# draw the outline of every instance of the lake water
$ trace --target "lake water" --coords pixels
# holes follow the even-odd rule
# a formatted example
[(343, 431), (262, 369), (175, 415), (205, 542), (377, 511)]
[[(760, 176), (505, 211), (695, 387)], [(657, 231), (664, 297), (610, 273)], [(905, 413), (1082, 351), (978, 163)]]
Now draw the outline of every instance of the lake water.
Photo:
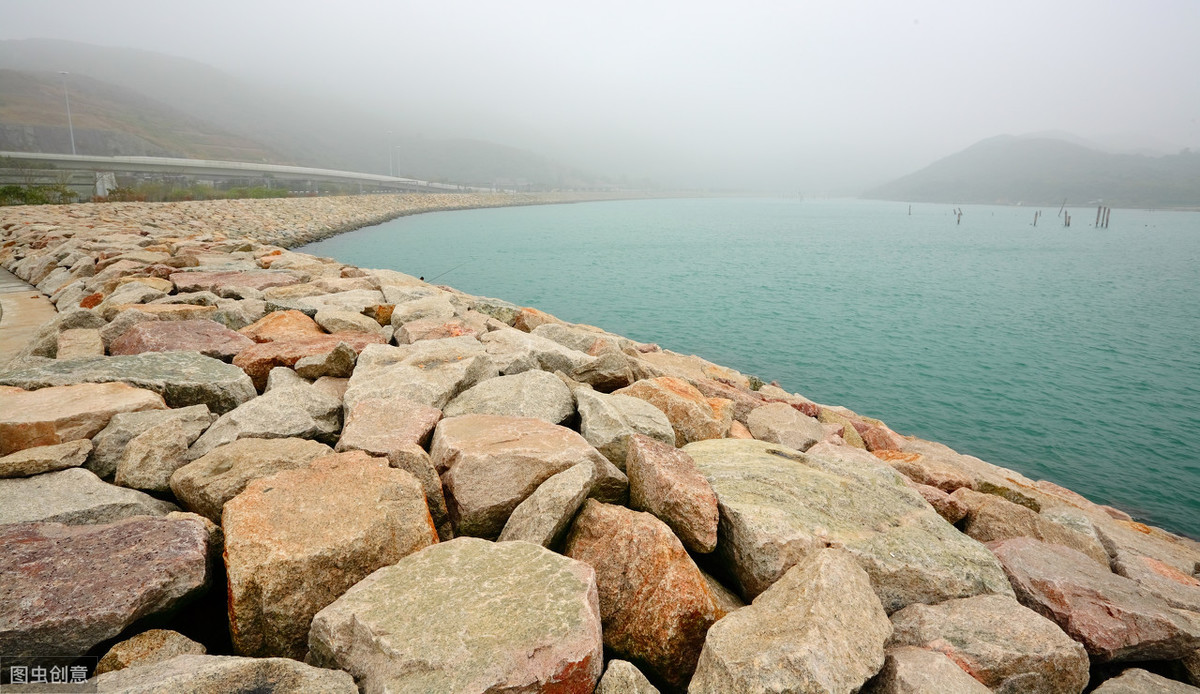
[(1033, 228), (1034, 208), (967, 206), (958, 226), (948, 205), (899, 203), (784, 199), (688, 199), (591, 203), (451, 212), (406, 217), (307, 246), (301, 250), (365, 267), (392, 268), (476, 294), (498, 297), (736, 368), (823, 403), (838, 404), (883, 420), (899, 432), (931, 439), (1038, 479), (1047, 479), (1176, 532), (1200, 538), (1200, 213), (1113, 210), (1109, 229), (1092, 229), (1096, 209), (1076, 208), (1068, 230), (1049, 208)]

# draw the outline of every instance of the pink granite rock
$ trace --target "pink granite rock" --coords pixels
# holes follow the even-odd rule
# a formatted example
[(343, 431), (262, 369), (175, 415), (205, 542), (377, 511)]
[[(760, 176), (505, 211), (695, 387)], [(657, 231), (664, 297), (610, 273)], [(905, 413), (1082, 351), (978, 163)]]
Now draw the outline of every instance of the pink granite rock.
[(241, 351), (255, 344), (252, 340), (214, 321), (201, 319), (176, 321), (151, 321), (136, 324), (110, 344), (109, 352), (113, 355), (139, 354), (145, 352), (196, 351), (210, 357), (228, 360)]
[(302, 280), (296, 275), (287, 271), (251, 270), (207, 272), (184, 272), (171, 274), (169, 278), (174, 284), (179, 292), (217, 291), (231, 287), (242, 287), (262, 290), (272, 287), (285, 286), (298, 283)]
[(234, 365), (243, 369), (250, 377), (257, 389), (261, 391), (265, 388), (270, 369), (280, 366), (292, 367), (300, 360), (308, 357), (326, 354), (333, 351), (340, 343), (345, 343), (359, 354), (368, 344), (383, 344), (383, 336), (358, 332), (296, 338), (278, 339), (273, 341), (254, 345), (243, 350), (233, 358)]
[(613, 393), (636, 397), (651, 403), (666, 414), (676, 434), (676, 446), (682, 446), (691, 442), (722, 437), (724, 433), (722, 420), (714, 413), (711, 405), (701, 392), (682, 379), (671, 377), (659, 377), (640, 381)]
[(161, 396), (151, 391), (132, 387), (123, 383), (85, 383), (74, 385), (50, 387), (29, 391), (12, 388), (0, 389), (0, 456), (36, 446), (52, 445), (92, 437), (104, 428), (115, 414), (153, 409), (166, 409), (166, 404)]
[(270, 312), (257, 321), (237, 331), (256, 342), (263, 343), (283, 339), (292, 339), (312, 337), (326, 334), (314, 320), (298, 310), (287, 310)]
[(702, 553), (712, 552), (716, 547), (719, 516), (717, 498), (706, 478), (701, 474), (690, 456), (680, 450), (641, 434), (634, 434), (629, 439), (626, 469), (630, 484), (630, 505), (636, 509), (650, 512), (666, 523), (690, 550)]

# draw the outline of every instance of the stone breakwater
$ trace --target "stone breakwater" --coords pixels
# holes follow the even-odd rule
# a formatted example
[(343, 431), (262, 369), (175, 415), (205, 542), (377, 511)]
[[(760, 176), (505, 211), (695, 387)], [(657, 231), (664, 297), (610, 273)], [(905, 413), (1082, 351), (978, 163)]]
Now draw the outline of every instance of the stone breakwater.
[(496, 299), (469, 295), (393, 271), (365, 269), (286, 250), (339, 231), (418, 211), (557, 200), (536, 197), (415, 195), (165, 204), (122, 204), (0, 209), (0, 264), (48, 295), (59, 311), (0, 372), (0, 644), (5, 666), (42, 666), (84, 656), (100, 658), (92, 675), (96, 691), (524, 692), (1186, 692), (1200, 681), (1200, 544), (1142, 524), (1067, 490), (894, 431), (883, 422), (767, 385), (734, 370)]

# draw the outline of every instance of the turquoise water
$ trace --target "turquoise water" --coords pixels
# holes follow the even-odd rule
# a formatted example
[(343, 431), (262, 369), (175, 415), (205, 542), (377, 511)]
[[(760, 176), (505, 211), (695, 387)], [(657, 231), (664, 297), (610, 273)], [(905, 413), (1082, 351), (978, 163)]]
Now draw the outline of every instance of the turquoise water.
[(470, 293), (498, 297), (736, 368), (812, 398), (883, 419), (898, 431), (946, 443), (959, 451), (1057, 483), (1174, 531), (1200, 538), (1200, 213), (1113, 210), (1110, 229), (1091, 229), (1095, 209), (1074, 209), (1072, 229), (1061, 227), (1052, 208), (1034, 229), (1031, 208), (968, 206), (958, 227), (947, 205), (913, 205), (877, 202), (768, 199), (691, 199), (593, 203), (437, 213), (404, 218), (307, 246), (304, 251), (367, 267), (386, 267), (445, 283)]

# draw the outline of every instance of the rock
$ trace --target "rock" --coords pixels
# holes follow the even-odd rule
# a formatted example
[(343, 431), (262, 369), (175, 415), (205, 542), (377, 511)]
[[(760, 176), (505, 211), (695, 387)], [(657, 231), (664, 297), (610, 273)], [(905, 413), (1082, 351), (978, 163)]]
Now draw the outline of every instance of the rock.
[(326, 456), (333, 452), (329, 447), (316, 441), (294, 438), (268, 439), (245, 438), (218, 447), (196, 460), (180, 468), (170, 478), (171, 491), (187, 509), (220, 524), (225, 503), (242, 492), (252, 480), (270, 476), (282, 471), (307, 467), (312, 460)]
[(141, 492), (108, 484), (89, 471), (81, 468), (69, 468), (25, 478), (0, 479), (0, 524), (31, 522), (51, 522), (75, 525), (105, 523), (140, 515), (152, 515), (159, 516), (178, 509), (172, 504), (155, 498)]
[(155, 393), (119, 383), (86, 384), (53, 387), (43, 387), (38, 390), (0, 389), (0, 455), (7, 455), (29, 448), (53, 445), (92, 437), (104, 428), (117, 413), (167, 408), (162, 398)]
[(169, 407), (178, 408), (202, 403), (218, 414), (231, 410), (256, 395), (253, 384), (241, 369), (195, 352), (168, 352), (51, 362), (0, 374), (0, 385), (11, 385), (29, 390), (89, 383), (110, 383), (119, 382), (158, 393)]
[(203, 655), (207, 653), (206, 648), (202, 645), (177, 632), (163, 629), (151, 629), (114, 645), (99, 661), (95, 669), (95, 675), (121, 670), (136, 665), (141, 666), (160, 663), (180, 655)]
[(413, 476), (359, 450), (315, 459), (305, 468), (284, 471), (249, 483), (243, 492), (225, 504), (222, 524), (225, 535), (225, 561), (228, 573), (230, 632), (235, 650), (244, 655), (303, 658), (308, 648), (308, 632), (313, 616), (370, 573), (438, 541), (425, 501), (424, 491)]
[(594, 571), (586, 565), (525, 542), (493, 543), (472, 538), (460, 538), (426, 548), (368, 576), (315, 616), (309, 638), (310, 663), (349, 670), (363, 690), (418, 694), (428, 692), (539, 691), (592, 692), (603, 667), (600, 615)]
[(422, 484), (431, 515), (443, 541), (453, 537), (440, 477), (426, 449), (435, 426), (442, 416), (440, 410), (401, 398), (366, 398), (347, 409), (345, 424), (336, 447), (337, 451), (361, 450), (374, 455), (386, 457), (392, 466), (408, 471)]
[(895, 471), (858, 449), (820, 444), (804, 454), (767, 442), (726, 439), (694, 443), (684, 448), (708, 480), (718, 498), (720, 510), (718, 550), (739, 583), (743, 597), (750, 599), (762, 592), (794, 564), (831, 543), (842, 546), (857, 559), (870, 576), (886, 610), (894, 611), (914, 602), (932, 603), (984, 593), (1011, 593), (1000, 565), (985, 548), (944, 521)]
[(264, 388), (264, 392), (269, 392), (272, 390), (297, 386), (306, 386), (313, 385), (313, 382), (297, 374), (293, 369), (281, 366), (272, 368), (268, 375), (266, 384)]
[(918, 484), (909, 479), (909, 485), (938, 512), (939, 516), (946, 519), (946, 523), (956, 523), (967, 517), (967, 509), (958, 498), (928, 484)]
[(932, 458), (913, 452), (886, 450), (878, 450), (875, 455), (914, 482), (936, 488), (948, 493), (951, 493), (960, 488), (972, 488), (974, 479), (956, 467)]
[(16, 358), (35, 356), (55, 358), (59, 335), (63, 332), (74, 329), (100, 329), (106, 325), (106, 320), (95, 311), (83, 309), (73, 309), (60, 312), (36, 330), (25, 347), (18, 353)]
[[(425, 319), (429, 319), (445, 321), (454, 318), (457, 314), (457, 310), (448, 297), (443, 295), (435, 295), (396, 303), (391, 316), (391, 325), (398, 330), (408, 322)], [(385, 299), (389, 298), (385, 293)]]
[(509, 375), (531, 370), (562, 371), (569, 374), (594, 362), (596, 358), (581, 352), (569, 349), (551, 340), (519, 331), (520, 330), (498, 330), (484, 334), (479, 339), (484, 345), (487, 352), (502, 374)]
[(184, 320), (180, 321), (153, 321), (138, 323), (110, 344), (110, 353), (114, 355), (130, 355), (148, 352), (190, 351), (201, 353), (215, 359), (230, 360), (238, 353), (254, 344), (250, 339), (227, 328), (220, 323), (210, 320)]
[(691, 457), (670, 445), (636, 433), (629, 440), (626, 468), (630, 486), (630, 504), (634, 509), (648, 511), (666, 523), (690, 550), (700, 553), (712, 552), (716, 547), (719, 516), (717, 498), (706, 478), (700, 473)]
[(25, 659), (53, 656), (76, 656), (115, 636), (139, 619), (175, 607), (207, 587), (209, 581), (207, 531), (195, 521), (140, 517), (99, 525), (63, 525), (56, 523), (24, 523), (0, 526), (0, 574), (5, 577), (0, 592), (0, 651), (11, 657)]
[(693, 672), (708, 629), (716, 620), (717, 607), (698, 568), (669, 528), (652, 515), (589, 500), (577, 516), (565, 543), (564, 554), (592, 566), (596, 572), (605, 647), (617, 656), (642, 664), (655, 676), (675, 688), (685, 687)]
[(531, 334), (550, 339), (570, 349), (586, 353), (592, 351), (597, 342), (613, 347), (616, 351), (621, 352), (632, 348), (635, 342), (590, 326), (548, 323), (534, 327)]
[(321, 336), (325, 334), (320, 325), (300, 311), (294, 310), (272, 311), (254, 323), (237, 331), (255, 342), (260, 343), (271, 342), (277, 340), (290, 340)]
[(1135, 581), (1144, 589), (1163, 600), (1172, 607), (1200, 613), (1200, 581), (1194, 576), (1186, 574), (1165, 563), (1155, 559), (1126, 552), (1119, 552), (1112, 562), (1112, 568), (1118, 574)]
[(1120, 676), (1108, 680), (1093, 690), (1093, 694), (1196, 694), (1200, 689), (1189, 685), (1154, 674), (1142, 669), (1131, 668), (1124, 671)]
[(1187, 676), (1187, 678), (1193, 685), (1200, 686), (1200, 649), (1199, 649), (1184, 657), (1180, 662)]
[(577, 381), (591, 385), (597, 390), (609, 392), (631, 385), (636, 379), (629, 358), (606, 343), (600, 342), (589, 354), (597, 358), (569, 372), (570, 376)]
[(77, 328), (62, 331), (58, 334), (57, 341), (56, 359), (61, 360), (100, 357), (105, 355), (105, 347), (99, 329), (92, 329)]
[(316, 323), (328, 333), (347, 332), (361, 332), (373, 334), (381, 334), (381, 325), (374, 320), (357, 312), (332, 309), (334, 310), (318, 310), (314, 319)]
[(647, 401), (662, 411), (671, 423), (675, 434), (675, 445), (680, 447), (692, 442), (709, 439), (719, 438), (723, 435), (722, 422), (715, 414), (706, 398), (697, 390), (685, 381), (671, 377), (661, 377), (639, 381), (628, 387), (618, 390), (614, 394), (631, 396)]
[(335, 443), (341, 428), (342, 402), (311, 386), (294, 386), (268, 392), (221, 416), (189, 449), (187, 459), (194, 460), (208, 453), (218, 446), (244, 438), (309, 438), (331, 444)]
[(1104, 507), (1098, 507), (1102, 514), (1093, 514), (1089, 516), (1095, 530), (1111, 558), (1125, 552), (1156, 559), (1186, 574), (1196, 575), (1197, 567), (1200, 567), (1200, 547), (1193, 541), (1178, 537), (1160, 529), (1134, 522), (1113, 517)]
[(717, 620), (746, 606), (745, 602), (737, 595), (724, 586), (715, 578), (709, 574), (701, 571), (717, 607)]
[(514, 509), (498, 538), (500, 542), (522, 540), (550, 548), (557, 542), (592, 489), (595, 466), (584, 461), (550, 477)]
[(232, 656), (198, 655), (180, 655), (165, 661), (103, 674), (90, 681), (99, 693), (154, 694), (166, 692), (187, 692), (191, 694), (223, 694), (227, 692), (304, 692), (308, 694), (355, 694), (359, 691), (351, 675), (346, 672), (315, 667), (286, 658), (251, 658)]
[(626, 661), (617, 659), (610, 659), (603, 675), (595, 691), (595, 694), (659, 694), (659, 692), (634, 665)]
[(863, 694), (989, 694), (990, 690), (965, 672), (952, 660), (941, 653), (921, 648), (902, 646), (887, 649), (884, 666), (875, 678), (862, 690)]
[(0, 478), (27, 477), (83, 465), (92, 449), (92, 442), (86, 439), (80, 439), (65, 443), (29, 448), (4, 456), (0, 458)]
[[(322, 357), (336, 350), (339, 344), (345, 344), (357, 354), (370, 344), (382, 344), (383, 338), (377, 334), (357, 333), (339, 333), (332, 335), (324, 335), (301, 338), (281, 338), (270, 342), (257, 344), (241, 351), (233, 360), (233, 364), (244, 370), (259, 390), (265, 389), (267, 377), (271, 369), (280, 366), (292, 367), (307, 357)], [(348, 376), (353, 367), (353, 362), (348, 369), (344, 352), (331, 359), (311, 361), (306, 364), (314, 374), (322, 368), (340, 367), (338, 373)], [(336, 375), (332, 372), (318, 375)]]
[(165, 296), (165, 293), (144, 285), (136, 284), (127, 284), (118, 288), (105, 298), (101, 303), (96, 306), (96, 311), (107, 319), (111, 319), (119, 311), (119, 307), (134, 304), (145, 304)]
[(399, 328), (395, 330), (396, 341), (400, 344), (411, 344), (424, 340), (433, 340), (465, 336), (476, 336), (479, 332), (460, 319), (425, 318), (406, 322)]
[(485, 380), (461, 393), (444, 408), (444, 416), (451, 417), (466, 414), (485, 414), (539, 418), (554, 424), (560, 424), (574, 413), (574, 400), (569, 388), (556, 376), (540, 370), (534, 370)]
[(936, 605), (913, 604), (892, 615), (893, 633), (888, 646), (915, 646), (942, 653), (992, 691), (1004, 694), (1080, 694), (1089, 682), (1089, 661), (1085, 649), (1069, 637), (1052, 621), (1025, 607), (1009, 596), (987, 595), (947, 601)]
[(747, 426), (756, 440), (780, 444), (799, 451), (805, 451), (823, 439), (824, 433), (819, 421), (801, 413), (786, 403), (771, 403), (754, 409), (747, 417)]
[(296, 373), (300, 376), (307, 379), (315, 379), (325, 376), (340, 378), (347, 378), (352, 374), (357, 357), (357, 353), (354, 348), (344, 342), (338, 342), (332, 351), (322, 354), (316, 354), (302, 358), (295, 363), (294, 368)]
[(351, 407), (361, 399), (376, 397), (401, 397), (439, 409), (443, 408), (458, 394), (483, 381), (498, 375), (497, 369), (478, 341), (469, 336), (417, 343), (400, 347), (368, 346), (360, 355), (345, 395), (346, 407)]
[(625, 470), (628, 442), (632, 435), (641, 434), (674, 446), (675, 435), (670, 422), (662, 411), (647, 401), (626, 395), (597, 393), (585, 388), (575, 389), (575, 396), (580, 418), (580, 432), (588, 442), (620, 469)]
[(720, 620), (709, 630), (689, 692), (695, 694), (737, 692), (746, 694), (773, 692), (854, 692), (884, 665), (884, 645), (892, 628), (865, 572), (849, 554), (839, 549), (821, 549), (793, 567), (748, 606)]
[(1169, 659), (1181, 658), (1200, 647), (1200, 616), (1172, 609), (1163, 601), (1127, 578), (1109, 572), (1086, 555), (1069, 548), (1022, 537), (988, 543), (988, 547), (1000, 560), (1021, 603), (1056, 622), (1070, 636), (1084, 645), (1094, 662)]
[(432, 442), (431, 456), (437, 469), (441, 471), (448, 509), (457, 534), (489, 538), (498, 536), (512, 511), (540, 485), (552, 476), (582, 462), (600, 468), (608, 462), (576, 432), (538, 419), (471, 414), (442, 420), (436, 427)]
[(348, 386), (349, 378), (337, 378), (330, 376), (320, 376), (311, 384), (314, 388), (332, 397), (336, 398), (340, 402), (344, 402), (344, 396)]
[(168, 278), (175, 286), (179, 292), (188, 292), (209, 291), (220, 294), (222, 290), (229, 288), (248, 288), (260, 290), (299, 283), (301, 279), (298, 275), (285, 271), (259, 270), (240, 270), (224, 272), (188, 272), (174, 273)]
[[(317, 309), (317, 315), (323, 314), (332, 319), (332, 314), (339, 313), (350, 313), (362, 317), (361, 311), (369, 306), (378, 305), (384, 298), (382, 293), (376, 289), (362, 288), (312, 295), (300, 298), (300, 302)], [(377, 323), (375, 328), (367, 330), (376, 333), (379, 328)], [(357, 323), (368, 328), (365, 323)], [(338, 331), (325, 328), (330, 332)], [(318, 316), (317, 323), (322, 322)], [(346, 318), (353, 322), (353, 318)]]
[(100, 477), (112, 480), (130, 442), (140, 435), (169, 421), (177, 421), (191, 443), (193, 442), (218, 418), (202, 404), (188, 407), (168, 410), (154, 410), (117, 414), (100, 433), (92, 439), (93, 449), (85, 466)]
[(1053, 544), (1063, 545), (1082, 552), (1107, 569), (1109, 565), (1108, 554), (1097, 540), (1045, 519), (1027, 508), (991, 494), (981, 494), (966, 488), (960, 488), (950, 495), (968, 510), (963, 527), (965, 534), (981, 542), (987, 542), (1015, 537), (1028, 537)]
[(126, 447), (115, 471), (114, 483), (120, 486), (155, 492), (168, 492), (170, 476), (187, 462), (186, 456), (189, 446), (199, 437), (199, 432), (188, 432), (178, 419), (170, 419), (152, 427), (131, 440)]

